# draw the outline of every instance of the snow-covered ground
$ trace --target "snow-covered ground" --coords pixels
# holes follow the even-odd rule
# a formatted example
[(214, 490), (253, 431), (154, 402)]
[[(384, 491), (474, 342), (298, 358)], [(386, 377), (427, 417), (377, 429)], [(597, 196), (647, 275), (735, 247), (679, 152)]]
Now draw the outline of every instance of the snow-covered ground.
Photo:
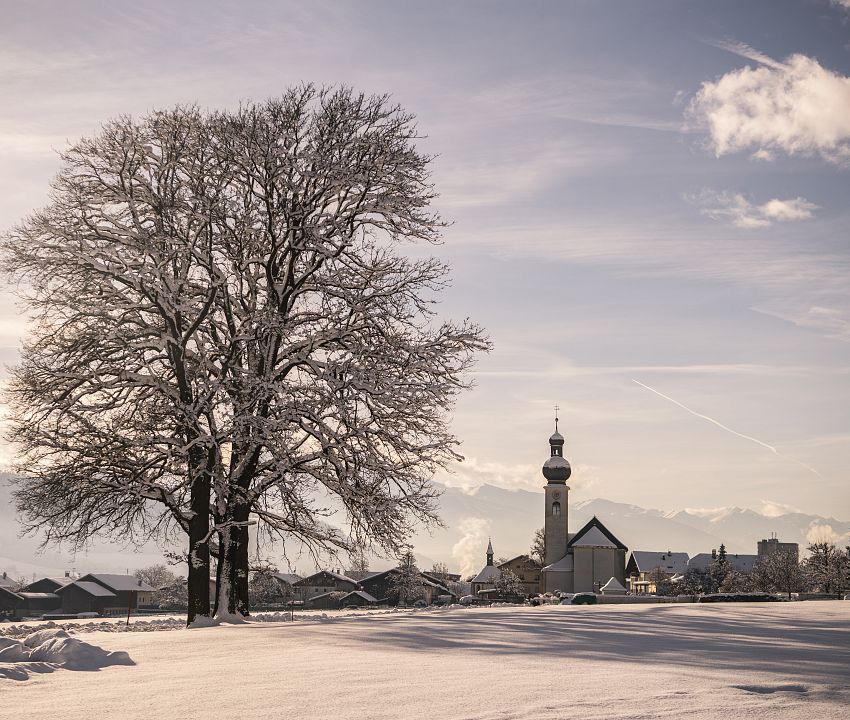
[(145, 718), (168, 719), (269, 717), (306, 718), (460, 718), (490, 720), (509, 718), (846, 718), (850, 697), (850, 601), (753, 604), (515, 607), (332, 616), (318, 622), (262, 622), (166, 632), (86, 632), (85, 641), (109, 651), (127, 651), (135, 666), (116, 665), (89, 672), (62, 669), (22, 681), (0, 680), (0, 718)]

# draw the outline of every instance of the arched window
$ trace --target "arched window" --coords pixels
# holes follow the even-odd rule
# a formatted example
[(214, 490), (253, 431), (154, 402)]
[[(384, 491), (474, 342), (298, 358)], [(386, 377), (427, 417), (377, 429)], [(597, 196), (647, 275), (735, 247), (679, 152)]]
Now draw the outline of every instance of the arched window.
[(560, 515), (561, 509), (560, 503), (556, 501), (557, 502), (553, 502), (552, 507), (552, 515), (556, 517)]

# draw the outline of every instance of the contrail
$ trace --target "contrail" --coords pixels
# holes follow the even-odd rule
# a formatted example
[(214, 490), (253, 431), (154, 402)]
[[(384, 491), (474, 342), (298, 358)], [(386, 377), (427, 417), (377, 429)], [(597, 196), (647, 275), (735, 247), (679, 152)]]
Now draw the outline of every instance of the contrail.
[(785, 460), (796, 463), (819, 477), (823, 477), (817, 470), (796, 459), (785, 456), (778, 452), (776, 448), (754, 437), (739, 432), (727, 426), (712, 418), (697, 412), (672, 398), (660, 392), (637, 380), (632, 378), (633, 382), (651, 392), (675, 404), (694, 416), (701, 418), (734, 435), (757, 444), (769, 450), (777, 456)]

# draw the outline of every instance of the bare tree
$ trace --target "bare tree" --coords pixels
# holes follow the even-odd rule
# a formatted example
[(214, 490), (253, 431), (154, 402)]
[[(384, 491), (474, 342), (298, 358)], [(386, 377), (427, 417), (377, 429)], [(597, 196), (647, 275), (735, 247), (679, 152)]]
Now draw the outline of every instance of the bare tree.
[[(217, 613), (248, 612), (248, 525), (257, 522), (263, 538), (298, 539), (310, 549), (350, 550), (367, 544), (397, 552), (415, 522), (437, 523), (432, 472), (459, 456), (446, 419), (476, 352), (488, 348), (478, 326), (435, 321), (434, 300), (445, 282), (447, 268), (435, 259), (408, 260), (396, 250), (402, 240), (437, 242), (444, 222), (427, 208), (435, 195), (427, 177), (430, 158), (416, 152), (414, 118), (382, 97), (366, 97), (344, 89), (324, 92), (305, 85), (267, 103), (247, 105), (234, 112), (203, 114), (191, 107), (156, 113), (137, 123), (125, 117), (107, 124), (100, 135), (67, 150), (51, 204), (7, 235), (3, 243), (7, 267), (27, 285), (22, 289), (36, 321), (10, 385), (12, 436), (21, 449), (22, 479), (15, 498), (31, 529), (46, 527), (48, 540), (83, 542), (94, 534), (109, 532), (131, 539), (182, 531), (188, 533), (189, 619), (209, 613), (210, 547), (218, 556)], [(346, 532), (333, 529), (325, 520), (336, 513)]]

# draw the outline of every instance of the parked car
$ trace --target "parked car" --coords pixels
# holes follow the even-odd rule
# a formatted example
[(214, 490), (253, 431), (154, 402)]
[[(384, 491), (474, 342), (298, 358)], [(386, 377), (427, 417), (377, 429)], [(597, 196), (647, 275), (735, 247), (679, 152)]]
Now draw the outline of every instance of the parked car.
[(478, 598), (473, 595), (465, 595), (460, 598), (459, 602), (461, 605), (468, 606), (473, 605), (478, 603)]
[(427, 607), (427, 605), (426, 601), (422, 599), (419, 599), (414, 602), (412, 606), (415, 608), (423, 608)]
[(590, 605), (597, 604), (597, 598), (595, 594), (591, 592), (583, 592), (579, 593), (576, 593), (571, 600), (571, 604), (576, 605), (581, 605), (585, 604)]
[(560, 597), (560, 604), (566, 605), (570, 605), (575, 595), (574, 593), (562, 593)]

